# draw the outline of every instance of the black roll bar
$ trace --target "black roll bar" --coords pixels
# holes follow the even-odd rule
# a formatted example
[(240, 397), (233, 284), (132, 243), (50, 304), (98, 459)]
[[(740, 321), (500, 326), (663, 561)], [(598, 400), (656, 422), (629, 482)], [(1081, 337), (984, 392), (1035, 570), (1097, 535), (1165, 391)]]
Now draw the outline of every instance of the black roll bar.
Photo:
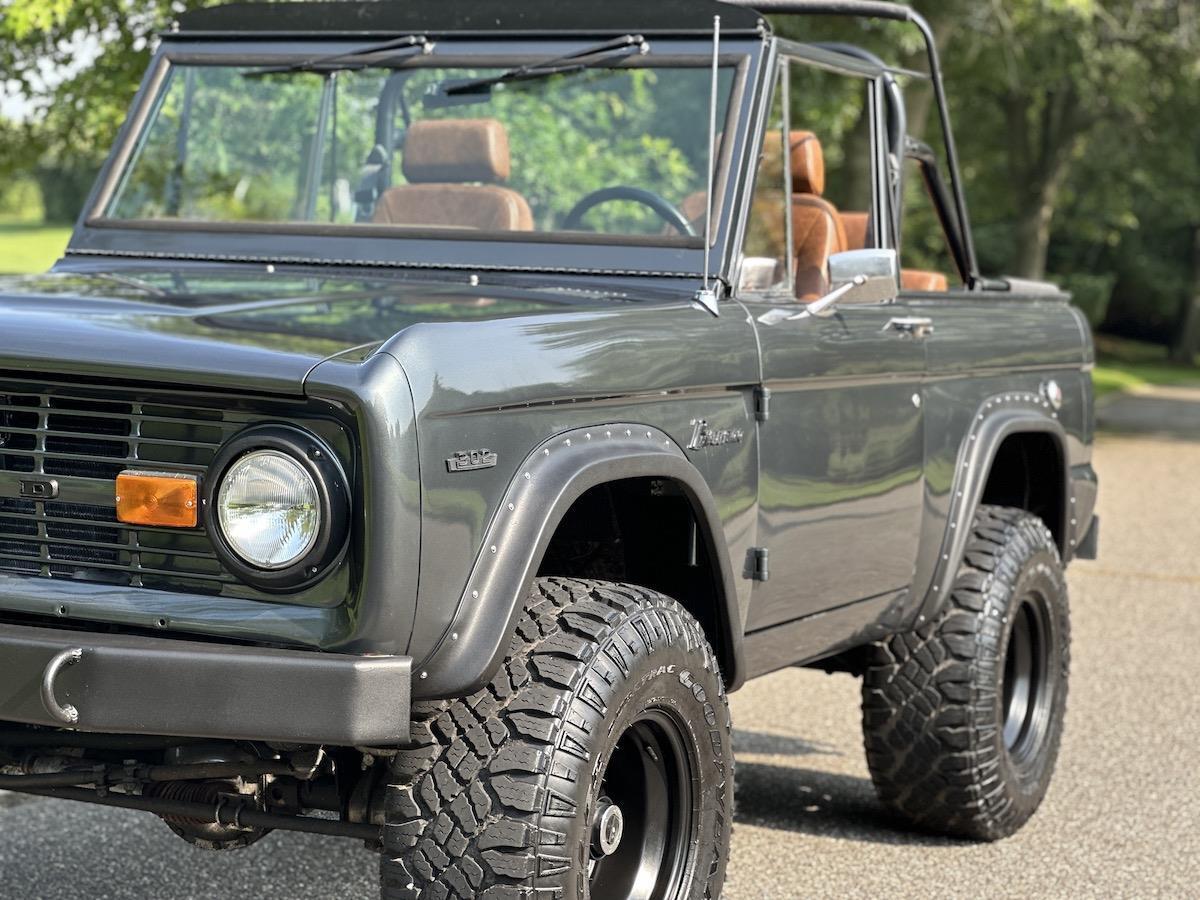
[(926, 19), (910, 7), (882, 0), (723, 0), (732, 5), (750, 8), (764, 14), (795, 15), (841, 15), (880, 19), (911, 23), (920, 30), (925, 41), (932, 80), (946, 147), (947, 162), (954, 199), (955, 211), (961, 235), (969, 286), (976, 287), (982, 283), (977, 260), (961, 176), (958, 153), (943, 82), (940, 58), (934, 34)]

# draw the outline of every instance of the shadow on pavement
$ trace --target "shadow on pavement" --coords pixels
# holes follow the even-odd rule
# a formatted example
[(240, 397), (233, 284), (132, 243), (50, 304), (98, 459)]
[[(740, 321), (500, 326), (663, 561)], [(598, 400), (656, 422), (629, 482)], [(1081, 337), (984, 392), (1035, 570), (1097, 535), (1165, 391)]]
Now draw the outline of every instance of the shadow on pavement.
[(216, 853), (189, 846), (171, 834), (163, 823), (142, 813), (73, 804), (62, 801), (37, 799), (18, 807), (0, 808), (0, 900), (223, 900), (230, 897), (258, 900), (373, 900), (378, 897), (377, 857), (352, 841), (275, 832), (251, 847), (231, 853)]
[(740, 824), (872, 843), (915, 846), (958, 846), (965, 842), (913, 830), (908, 824), (886, 812), (877, 800), (871, 782), (866, 778), (768, 764), (739, 762), (736, 772), (736, 804), (735, 821)]
[(841, 756), (841, 752), (831, 745), (807, 741), (803, 739), (755, 731), (734, 729), (734, 743), (735, 753), (748, 753), (766, 755), (786, 755), (793, 756), (816, 755), (830, 755)]
[(0, 810), (8, 808), (12, 808), (27, 803), (32, 802), (36, 799), (26, 795), (0, 791)]
[(1200, 390), (1180, 388), (1156, 388), (1142, 392), (1118, 395), (1105, 400), (1097, 407), (1097, 425), (1100, 430), (1116, 435), (1147, 435), (1185, 440), (1200, 440)]

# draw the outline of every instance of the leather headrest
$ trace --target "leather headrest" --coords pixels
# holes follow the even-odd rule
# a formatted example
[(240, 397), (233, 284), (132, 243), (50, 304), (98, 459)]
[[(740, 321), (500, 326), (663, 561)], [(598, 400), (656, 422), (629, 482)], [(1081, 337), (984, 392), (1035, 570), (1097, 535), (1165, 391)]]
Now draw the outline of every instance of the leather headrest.
[[(792, 193), (822, 196), (825, 186), (825, 174), (823, 154), (820, 142), (811, 131), (792, 131), (790, 135), (790, 147), (792, 174)], [(781, 179), (783, 163), (780, 151), (781, 143), (779, 132), (773, 131), (765, 135), (763, 166), (763, 171), (768, 178)]]
[(791, 136), (791, 162), (794, 193), (822, 196), (825, 188), (825, 168), (822, 147), (816, 135), (809, 131), (792, 131)]
[(427, 120), (416, 122), (410, 127), (405, 140), (402, 172), (410, 183), (501, 183), (508, 179), (511, 169), (509, 141), (505, 127), (496, 119), (462, 119), (458, 120)]

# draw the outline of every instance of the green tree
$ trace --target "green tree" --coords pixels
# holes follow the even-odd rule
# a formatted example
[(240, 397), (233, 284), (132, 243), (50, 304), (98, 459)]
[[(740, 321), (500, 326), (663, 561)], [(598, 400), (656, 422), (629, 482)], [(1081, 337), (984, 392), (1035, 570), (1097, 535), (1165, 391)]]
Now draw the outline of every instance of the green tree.
[[(45, 195), (48, 218), (72, 219), (109, 147), (113, 142), (151, 56), (155, 36), (183, 9), (205, 5), (207, 0), (0, 0), (0, 89), (12, 90), (31, 101), (36, 126), (20, 127), (13, 141), (0, 129), (0, 175), (10, 176), (15, 171), (35, 172)], [(45, 77), (47, 71), (59, 74), (50, 84)]]
[[(972, 158), (977, 165), (995, 159), (1006, 179), (991, 177), (986, 201), (990, 210), (1005, 210), (1013, 227), (1010, 266), (1015, 275), (1043, 278), (1056, 215), (1081, 160), (1092, 153), (1096, 135), (1115, 132), (1138, 136), (1150, 124), (1157, 95), (1170, 90), (1184, 55), (1192, 50), (1184, 0), (1027, 0), (1017, 3), (996, 1), (980, 7), (959, 37), (978, 44), (974, 52), (963, 55), (950, 52), (948, 70), (972, 123), (966, 135), (982, 133), (974, 127), (979, 114), (990, 115), (990, 142), (971, 142)], [(1121, 171), (1114, 169), (1102, 185), (1121, 181)]]

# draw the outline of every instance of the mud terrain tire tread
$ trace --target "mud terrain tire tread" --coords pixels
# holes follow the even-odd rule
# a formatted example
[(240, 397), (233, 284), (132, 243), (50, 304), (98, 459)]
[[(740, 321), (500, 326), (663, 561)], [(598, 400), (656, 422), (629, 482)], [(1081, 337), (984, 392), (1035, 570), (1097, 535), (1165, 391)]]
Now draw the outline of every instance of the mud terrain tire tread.
[[(1045, 793), (1057, 758), (1065, 709), (1069, 652), (1067, 591), (1057, 547), (1047, 526), (1038, 518), (1020, 509), (980, 506), (948, 601), (934, 619), (876, 645), (862, 683), (863, 728), (867, 761), (878, 796), (887, 808), (926, 830), (977, 840), (995, 840), (1013, 834), (1034, 813)], [(999, 725), (999, 683), (1019, 581), (1036, 576), (1047, 594), (1056, 636), (1058, 682), (1047, 732), (1031, 771), (1019, 772), (1010, 765)]]
[[(614, 645), (626, 654), (653, 655), (656, 646), (681, 646), (717, 688), (710, 697), (726, 746), (731, 746), (731, 719), (716, 659), (698, 623), (674, 600), (640, 587), (562, 578), (538, 578), (530, 594), (505, 661), (489, 685), (465, 700), (414, 703), (412, 733), (416, 746), (400, 751), (392, 762), (385, 798), (387, 812), (381, 868), (383, 900), (415, 900), (553, 898), (581, 896), (582, 886), (571, 880), (570, 842), (562, 827), (564, 808), (574, 810), (575, 800), (556, 788), (562, 778), (588, 780), (595, 757), (587, 748), (589, 721), (580, 712), (580, 700), (591, 705), (585, 713), (619, 699), (623, 680), (612, 661)], [(688, 896), (719, 896), (728, 850), (728, 825), (709, 879), (717, 890)], [(715, 792), (718, 806), (732, 805), (732, 750), (728, 750), (728, 791)]]

